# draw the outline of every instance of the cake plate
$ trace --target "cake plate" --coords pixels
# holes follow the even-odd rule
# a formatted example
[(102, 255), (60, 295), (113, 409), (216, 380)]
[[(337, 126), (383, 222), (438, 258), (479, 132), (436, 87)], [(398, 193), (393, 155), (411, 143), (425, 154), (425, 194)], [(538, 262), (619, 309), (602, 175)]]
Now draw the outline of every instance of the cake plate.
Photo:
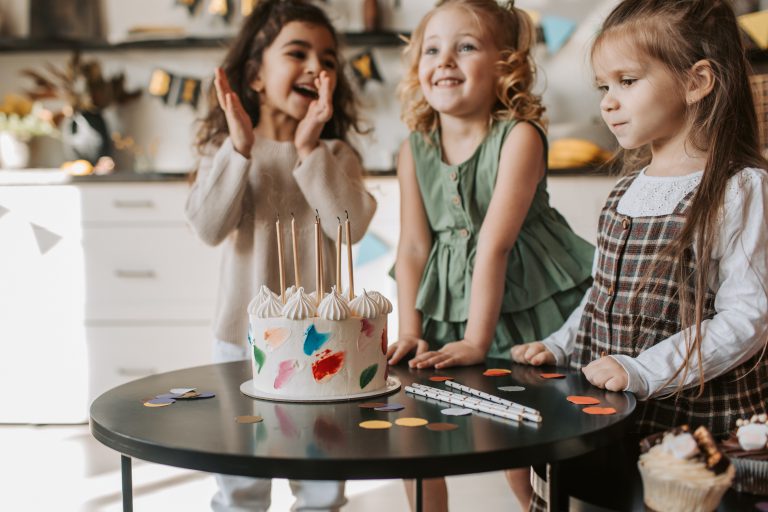
[(401, 385), (400, 380), (396, 377), (388, 376), (385, 388), (376, 390), (348, 395), (335, 395), (312, 398), (302, 397), (291, 397), (263, 392), (263, 391), (254, 389), (252, 379), (241, 384), (240, 391), (246, 395), (253, 398), (270, 400), (271, 401), (317, 403), (318, 402), (336, 402), (351, 401), (366, 398), (390, 394), (400, 389)]

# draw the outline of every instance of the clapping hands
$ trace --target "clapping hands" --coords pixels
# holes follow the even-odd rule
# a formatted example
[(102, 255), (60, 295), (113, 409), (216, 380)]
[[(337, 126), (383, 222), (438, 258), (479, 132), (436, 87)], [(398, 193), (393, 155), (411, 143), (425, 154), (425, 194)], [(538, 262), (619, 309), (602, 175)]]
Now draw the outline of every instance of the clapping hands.
[(229, 135), (235, 150), (247, 158), (249, 158), (254, 141), (253, 124), (250, 117), (244, 108), (238, 96), (231, 88), (226, 75), (223, 69), (219, 67), (216, 70), (214, 84), (219, 104), (225, 115), (229, 131)]
[(318, 98), (312, 101), (309, 106), (306, 115), (299, 123), (296, 130), (294, 138), (294, 144), (302, 161), (318, 144), (320, 136), (325, 125), (333, 117), (332, 88), (331, 79), (326, 71), (321, 71), (315, 81), (315, 85), (318, 92)]

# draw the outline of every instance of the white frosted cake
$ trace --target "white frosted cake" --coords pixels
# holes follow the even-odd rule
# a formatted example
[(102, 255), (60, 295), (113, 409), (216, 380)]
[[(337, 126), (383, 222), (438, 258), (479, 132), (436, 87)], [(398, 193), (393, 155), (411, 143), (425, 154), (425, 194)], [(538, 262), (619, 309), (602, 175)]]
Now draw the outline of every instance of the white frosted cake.
[(263, 286), (248, 307), (250, 323), (249, 338), (253, 376), (250, 395), (282, 400), (341, 400), (388, 390), (386, 353), (387, 345), (387, 318), (392, 309), (391, 303), (378, 292), (364, 292), (350, 301), (333, 289), (318, 305), (314, 294), (305, 294), (303, 288), (287, 290), (285, 305), (278, 295)]

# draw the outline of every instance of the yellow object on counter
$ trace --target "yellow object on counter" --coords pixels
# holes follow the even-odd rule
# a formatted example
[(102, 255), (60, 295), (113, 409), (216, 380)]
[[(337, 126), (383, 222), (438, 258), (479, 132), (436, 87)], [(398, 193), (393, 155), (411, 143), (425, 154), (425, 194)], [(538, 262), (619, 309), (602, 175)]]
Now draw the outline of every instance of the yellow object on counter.
[(612, 154), (589, 140), (573, 138), (563, 138), (552, 142), (549, 149), (548, 166), (551, 169), (560, 169), (580, 167), (591, 165), (598, 165), (607, 161), (611, 158)]
[(86, 160), (80, 160), (70, 161), (66, 162), (61, 165), (61, 169), (70, 175), (75, 176), (82, 176), (89, 175), (93, 173), (94, 169), (92, 164)]

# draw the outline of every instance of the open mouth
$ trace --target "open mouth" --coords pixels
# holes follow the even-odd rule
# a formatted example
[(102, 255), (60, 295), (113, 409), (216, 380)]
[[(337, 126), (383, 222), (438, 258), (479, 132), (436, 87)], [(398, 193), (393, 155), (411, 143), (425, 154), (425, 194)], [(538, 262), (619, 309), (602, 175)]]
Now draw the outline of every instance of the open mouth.
[(462, 82), (462, 80), (455, 78), (442, 78), (434, 82), (434, 85), (438, 87), (451, 87), (460, 85)]
[(303, 84), (293, 85), (292, 90), (296, 93), (313, 100), (318, 99), (319, 95), (316, 89), (312, 86), (307, 85)]

